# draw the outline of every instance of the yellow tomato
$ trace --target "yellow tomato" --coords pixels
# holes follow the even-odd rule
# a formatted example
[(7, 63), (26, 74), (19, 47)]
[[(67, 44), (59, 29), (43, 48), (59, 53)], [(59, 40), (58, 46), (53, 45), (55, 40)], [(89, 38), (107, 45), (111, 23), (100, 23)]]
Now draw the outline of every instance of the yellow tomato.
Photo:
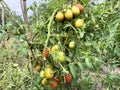
[(60, 49), (59, 45), (55, 44), (57, 45), (55, 45), (51, 48), (51, 52), (54, 53), (55, 51), (59, 51)]
[(81, 19), (77, 19), (74, 24), (75, 27), (78, 28), (82, 27), (84, 25), (84, 21)]
[(48, 83), (48, 82), (47, 78), (45, 78), (41, 81), (42, 85), (47, 85)]
[(67, 20), (71, 20), (73, 18), (73, 14), (71, 10), (69, 8), (65, 13), (65, 17)]
[(51, 77), (52, 79), (54, 75), (54, 71), (52, 69), (48, 68), (46, 68), (45, 71), (45, 78), (51, 79)]
[(64, 20), (64, 14), (62, 12), (58, 12), (56, 15), (56, 20), (59, 21), (60, 21)]
[(73, 15), (78, 16), (80, 13), (80, 11), (78, 7), (77, 6), (73, 6), (72, 9)]

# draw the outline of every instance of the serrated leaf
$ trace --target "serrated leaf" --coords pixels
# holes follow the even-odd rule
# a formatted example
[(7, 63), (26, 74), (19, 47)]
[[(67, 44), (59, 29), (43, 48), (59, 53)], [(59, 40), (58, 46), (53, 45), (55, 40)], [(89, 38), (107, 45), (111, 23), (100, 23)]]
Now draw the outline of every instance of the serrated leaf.
[(89, 69), (93, 69), (93, 66), (89, 58), (86, 58), (85, 61), (86, 64)]
[(69, 65), (70, 71), (71, 73), (74, 78), (76, 78), (76, 71), (74, 70), (76, 70), (74, 65), (72, 64)]
[(85, 69), (84, 68), (82, 64), (82, 63), (79, 62), (78, 65), (81, 70)]

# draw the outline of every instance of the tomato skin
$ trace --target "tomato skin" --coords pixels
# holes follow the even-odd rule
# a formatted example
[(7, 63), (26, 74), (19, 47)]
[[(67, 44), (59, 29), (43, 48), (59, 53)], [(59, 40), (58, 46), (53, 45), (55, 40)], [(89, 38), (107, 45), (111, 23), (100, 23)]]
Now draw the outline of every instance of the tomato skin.
[(35, 69), (36, 72), (40, 72), (41, 69), (40, 66), (36, 66)]
[(47, 85), (48, 83), (48, 81), (45, 77), (41, 82), (42, 85)]
[(57, 88), (58, 87), (58, 83), (56, 81), (52, 81), (50, 84), (50, 87), (53, 88)]
[(59, 21), (60, 21), (64, 20), (64, 14), (62, 12), (58, 12), (56, 15), (56, 20)]
[(54, 74), (53, 70), (49, 68), (46, 68), (45, 71), (45, 75), (44, 73), (45, 77), (45, 78), (49, 79), (53, 78)]
[(73, 11), (74, 16), (78, 16), (80, 13), (80, 11), (78, 7), (77, 6), (73, 6), (72, 9), (72, 13)]
[(71, 83), (72, 79), (73, 79), (71, 74), (67, 74), (66, 76), (65, 74), (65, 79), (66, 83)]
[(18, 66), (17, 62), (16, 64), (15, 62), (12, 66), (14, 67), (12, 68), (17, 68)]
[(83, 19), (77, 19), (74, 24), (75, 27), (78, 28), (82, 27), (84, 24), (84, 23)]
[(52, 54), (53, 53), (60, 50), (60, 46), (56, 44), (57, 45), (54, 45), (51, 49)]
[(40, 73), (40, 77), (43, 78), (45, 77), (44, 72), (45, 74), (44, 70), (41, 70)]
[(75, 5), (79, 8), (80, 12), (84, 11), (83, 10), (83, 8), (81, 4), (79, 3)]
[(66, 61), (66, 57), (64, 52), (60, 51), (58, 52), (57, 53), (56, 57), (57, 61), (58, 61), (62, 63)]
[(74, 47), (75, 49), (75, 41), (70, 41), (69, 46), (69, 48), (73, 49)]
[(59, 84), (61, 80), (60, 79), (59, 77), (55, 77), (54, 80), (55, 81)]
[(42, 57), (44, 57), (48, 58), (50, 54), (50, 52), (48, 48), (44, 49), (46, 50), (42, 50)]
[(71, 20), (73, 18), (73, 14), (71, 10), (69, 8), (65, 13), (65, 17), (67, 20)]

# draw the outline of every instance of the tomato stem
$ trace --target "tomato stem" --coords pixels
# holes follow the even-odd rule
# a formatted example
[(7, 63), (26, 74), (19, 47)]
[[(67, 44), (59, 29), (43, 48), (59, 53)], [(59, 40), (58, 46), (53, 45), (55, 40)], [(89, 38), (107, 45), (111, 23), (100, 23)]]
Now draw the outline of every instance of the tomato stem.
[(62, 66), (60, 62), (58, 62), (61, 67), (63, 70), (63, 72), (68, 73), (70, 72), (68, 71)]

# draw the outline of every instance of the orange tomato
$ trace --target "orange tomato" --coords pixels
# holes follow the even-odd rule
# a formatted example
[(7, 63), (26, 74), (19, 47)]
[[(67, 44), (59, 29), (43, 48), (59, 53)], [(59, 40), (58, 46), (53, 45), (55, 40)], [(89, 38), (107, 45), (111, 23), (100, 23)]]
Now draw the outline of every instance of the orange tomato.
[(35, 69), (36, 72), (40, 72), (41, 69), (40, 66), (36, 66)]

